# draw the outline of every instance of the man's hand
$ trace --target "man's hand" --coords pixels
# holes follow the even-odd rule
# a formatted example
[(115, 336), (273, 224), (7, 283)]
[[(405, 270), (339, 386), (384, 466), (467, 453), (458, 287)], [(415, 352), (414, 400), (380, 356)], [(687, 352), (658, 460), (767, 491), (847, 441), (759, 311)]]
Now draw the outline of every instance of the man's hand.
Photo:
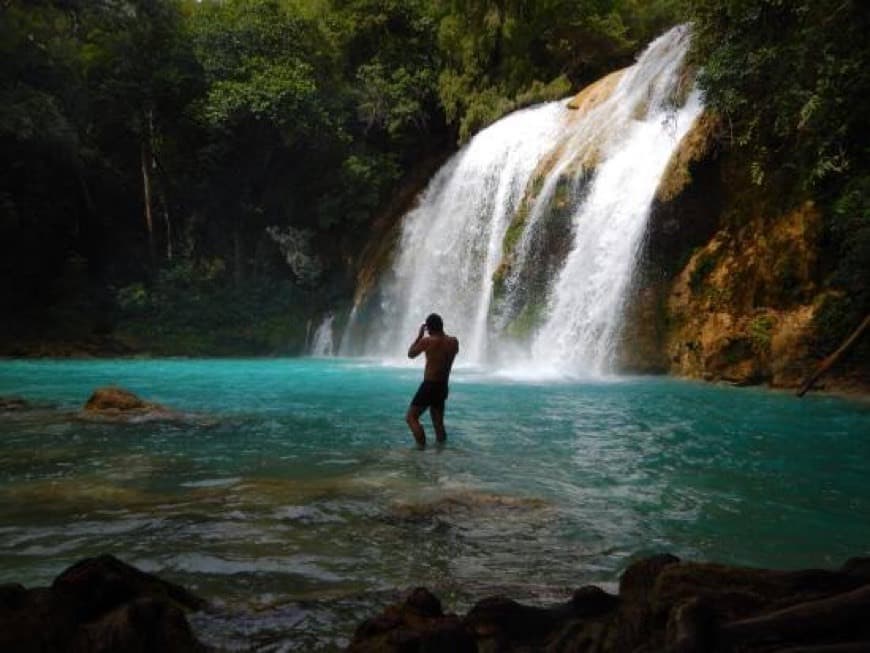
[(429, 340), (424, 340), (424, 334), (426, 329), (426, 325), (424, 322), (419, 329), (417, 337), (408, 350), (408, 358), (414, 358), (424, 351)]

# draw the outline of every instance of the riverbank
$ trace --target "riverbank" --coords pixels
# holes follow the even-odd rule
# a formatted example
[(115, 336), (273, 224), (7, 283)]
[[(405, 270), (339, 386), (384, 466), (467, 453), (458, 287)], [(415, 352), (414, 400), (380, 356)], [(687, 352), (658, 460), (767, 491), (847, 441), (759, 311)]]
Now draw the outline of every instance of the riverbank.
[[(616, 595), (591, 584), (577, 588), (566, 601), (545, 607), (526, 605), (504, 596), (490, 596), (477, 602), (464, 616), (446, 612), (441, 600), (422, 586), (409, 591), (404, 599), (358, 625), (346, 650), (352, 653), (381, 652), (424, 652), (547, 651), (554, 653), (664, 651), (675, 653), (707, 653), (711, 651), (833, 653), (859, 653), (870, 649), (870, 626), (865, 617), (870, 605), (870, 557), (852, 558), (836, 570), (779, 571), (683, 561), (667, 553), (634, 561), (621, 575)], [(203, 653), (223, 650), (219, 641), (201, 642), (187, 619), (190, 613), (211, 610), (208, 602), (176, 584), (139, 570), (109, 555), (81, 560), (57, 576), (49, 587), (27, 589), (17, 583), (0, 584), (0, 649), (25, 653), (43, 651), (86, 653), (130, 652)], [(277, 619), (273, 628), (279, 635), (283, 624)]]

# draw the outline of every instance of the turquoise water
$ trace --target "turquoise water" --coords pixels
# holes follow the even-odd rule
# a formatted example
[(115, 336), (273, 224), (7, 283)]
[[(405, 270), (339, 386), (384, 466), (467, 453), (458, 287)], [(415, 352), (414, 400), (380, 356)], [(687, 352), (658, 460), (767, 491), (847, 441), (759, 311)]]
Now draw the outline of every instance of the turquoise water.
[[(355, 360), (248, 360), (0, 361), (0, 395), (17, 395), (37, 403), (34, 410), (0, 415), (0, 581), (43, 585), (78, 558), (108, 552), (188, 586), (213, 601), (215, 608), (192, 619), (200, 637), (223, 646), (267, 650), (331, 650), (346, 643), (355, 625), (412, 585), (428, 585), (453, 609), (462, 610), (484, 595), (501, 592), (525, 601), (563, 600), (574, 587), (591, 582), (610, 586), (633, 557), (665, 550), (687, 558), (776, 567), (838, 566), (849, 556), (870, 554), (870, 404), (864, 401), (719, 387), (656, 377), (593, 382), (521, 382), (476, 370), (455, 371), (447, 413), (448, 447), (415, 451), (402, 416), (420, 378), (420, 367), (395, 367)], [(83, 421), (75, 414), (93, 388), (114, 383), (185, 413), (181, 421), (122, 424)]]

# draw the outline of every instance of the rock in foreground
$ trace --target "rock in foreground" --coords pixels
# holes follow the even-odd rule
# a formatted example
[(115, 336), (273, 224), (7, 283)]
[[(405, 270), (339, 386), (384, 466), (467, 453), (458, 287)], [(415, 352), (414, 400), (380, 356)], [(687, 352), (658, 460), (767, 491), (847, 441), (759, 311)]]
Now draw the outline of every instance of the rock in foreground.
[(62, 653), (156, 652), (177, 653), (204, 653), (211, 650), (196, 640), (186, 619), (185, 611), (204, 608), (204, 601), (180, 587), (143, 572), (109, 555), (80, 561), (57, 577), (50, 588), (27, 589), (17, 584), (0, 585), (0, 650), (19, 653), (55, 652)]
[(354, 653), (381, 651), (409, 653), (435, 651), (617, 653), (662, 651), (669, 653), (756, 652), (847, 653), (870, 652), (870, 558), (852, 559), (838, 571), (814, 570), (788, 572), (683, 562), (674, 556), (660, 555), (633, 563), (621, 577), (618, 597), (591, 585), (577, 590), (570, 601), (547, 608), (526, 606), (503, 597), (491, 597), (476, 604), (465, 617), (443, 614), (438, 599), (420, 587), (402, 603), (388, 607), (382, 614), (359, 625), (348, 650)]

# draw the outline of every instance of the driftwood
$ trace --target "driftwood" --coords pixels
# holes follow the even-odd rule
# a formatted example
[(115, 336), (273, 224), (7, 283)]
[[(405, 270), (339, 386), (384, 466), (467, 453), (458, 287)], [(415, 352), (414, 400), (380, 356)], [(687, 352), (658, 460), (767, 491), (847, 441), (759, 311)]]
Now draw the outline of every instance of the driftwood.
[(870, 585), (866, 585), (852, 591), (823, 599), (802, 603), (768, 614), (730, 623), (722, 627), (721, 634), (724, 639), (732, 643), (751, 641), (775, 637), (785, 641), (800, 641), (824, 633), (838, 633), (846, 635), (865, 622), (870, 611)]
[(816, 381), (840, 360), (855, 343), (859, 340), (870, 325), (870, 315), (868, 315), (859, 326), (835, 352), (829, 356), (822, 362), (814, 373), (806, 380), (797, 393), (797, 397), (802, 397), (816, 382)]

